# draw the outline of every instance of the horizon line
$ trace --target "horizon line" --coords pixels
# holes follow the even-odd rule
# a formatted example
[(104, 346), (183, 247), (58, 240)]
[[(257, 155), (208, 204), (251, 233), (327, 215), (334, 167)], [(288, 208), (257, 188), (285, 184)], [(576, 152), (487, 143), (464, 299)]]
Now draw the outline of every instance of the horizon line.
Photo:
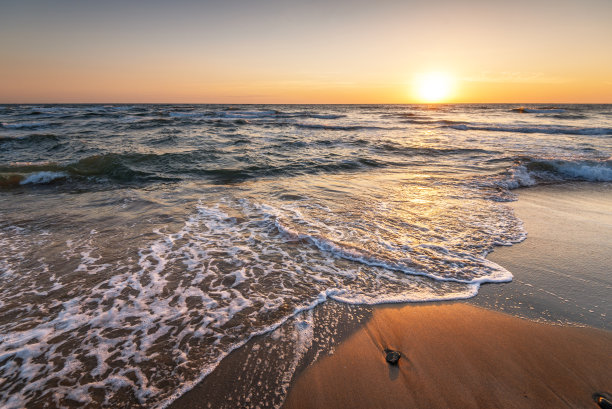
[(537, 105), (548, 104), (571, 105), (612, 105), (612, 102), (521, 102), (434, 102), (430, 103), (422, 102), (393, 102), (389, 103), (381, 102), (336, 103), (310, 103), (306, 102), (300, 103), (293, 102), (289, 103), (277, 102), (179, 102), (110, 102), (106, 101), (98, 102), (0, 102), (3, 105), (473, 105), (478, 104), (501, 105), (515, 104), (520, 105)]

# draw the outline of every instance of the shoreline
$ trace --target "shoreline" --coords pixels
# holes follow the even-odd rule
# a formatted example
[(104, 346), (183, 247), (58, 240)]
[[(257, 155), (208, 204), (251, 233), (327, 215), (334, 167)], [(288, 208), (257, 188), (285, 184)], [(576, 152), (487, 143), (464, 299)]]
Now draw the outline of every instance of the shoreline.
[(497, 247), (486, 258), (512, 272), (513, 282), (483, 285), (476, 296), (466, 301), (471, 304), (533, 320), (568, 325), (588, 326), (612, 330), (612, 301), (610, 297), (612, 290), (612, 199), (612, 183), (586, 183), (582, 182), (557, 185), (545, 185), (517, 190), (519, 200), (509, 203), (517, 217), (523, 221), (527, 234), (527, 239), (511, 246)]
[[(371, 398), (367, 407), (394, 407), (388, 395), (401, 400), (411, 396), (415, 407), (445, 407), (454, 403), (434, 397), (438, 395), (450, 396), (463, 407), (495, 406), (493, 398), (505, 407), (559, 407), (547, 390), (574, 391), (557, 402), (572, 401), (572, 407), (597, 407), (589, 395), (596, 392), (611, 392), (612, 385), (604, 382), (606, 371), (612, 364), (612, 336), (608, 313), (602, 312), (585, 314), (583, 309), (566, 300), (580, 300), (581, 295), (593, 290), (596, 294), (583, 300), (593, 305), (602, 292), (600, 268), (606, 260), (607, 246), (612, 246), (612, 239), (595, 241), (586, 229), (581, 245), (596, 245), (601, 251), (595, 253), (591, 271), (587, 271), (590, 284), (587, 289), (565, 287), (559, 277), (566, 277), (569, 271), (558, 272), (546, 267), (560, 255), (569, 255), (568, 263), (562, 264), (570, 269), (581, 261), (574, 253), (558, 247), (554, 256), (548, 257), (541, 248), (552, 240), (562, 247), (573, 243), (557, 239), (559, 228), (575, 233), (585, 226), (597, 225), (612, 237), (612, 229), (605, 229), (612, 219), (604, 203), (612, 198), (612, 184), (575, 183), (519, 189), (519, 200), (510, 204), (524, 223), (528, 234), (526, 241), (507, 247), (498, 247), (487, 258), (513, 272), (514, 279), (512, 283), (483, 285), (476, 297), (464, 301), (350, 306), (328, 301), (314, 309), (314, 317), (340, 313), (333, 325), (336, 339), (328, 345), (297, 357), (299, 364), (295, 366), (291, 380), (275, 390), (287, 393), (285, 402), (277, 396), (263, 406), (292, 408), (321, 407), (356, 407), (346, 403), (354, 396), (360, 396), (359, 404)], [(170, 404), (169, 408), (192, 407), (232, 407), (232, 397), (247, 396), (249, 390), (270, 389), (268, 383), (275, 384), (253, 361), (271, 365), (282, 361), (283, 353), (265, 347), (274, 336), (267, 334), (253, 339), (221, 361), (217, 368), (199, 384)], [(398, 393), (397, 379), (414, 378), (413, 369), (400, 362), (399, 371), (394, 379), (381, 351), (382, 343), (371, 341), (389, 335), (397, 345), (408, 343), (407, 362), (419, 362), (423, 369), (418, 373), (431, 377), (415, 380), (421, 389), (429, 391), (421, 401), (407, 390)], [(442, 389), (436, 389), (431, 382), (439, 384), (469, 372), (475, 379), (484, 375), (491, 362), (503, 362), (503, 367), (513, 367), (512, 354), (523, 356), (536, 339), (540, 341), (534, 353), (536, 364), (532, 367), (524, 362), (514, 371), (507, 372), (500, 393), (495, 391), (490, 381), (481, 379), (489, 388), (481, 387), (477, 382), (467, 386), (451, 382)], [(545, 370), (567, 363), (579, 369), (580, 377), (571, 379), (579, 383), (591, 376), (600, 377), (584, 384), (580, 392), (566, 382), (546, 386), (546, 390), (531, 389), (523, 403), (516, 389), (506, 387), (535, 370), (541, 375), (530, 378), (533, 383), (546, 377)], [(423, 350), (414, 355), (415, 346), (409, 337), (403, 338), (400, 328), (412, 326), (419, 328), (422, 344), (441, 343), (441, 350), (453, 349), (456, 355), (470, 357), (459, 361), (452, 371), (445, 366), (443, 371), (427, 358), (436, 351)], [(372, 371), (389, 375), (364, 383), (348, 381), (353, 374), (368, 374)], [(504, 345), (501, 350), (488, 349), (486, 354), (480, 354), (477, 348), (493, 338)], [(463, 337), (461, 348), (446, 340), (440, 331), (451, 331), (453, 340)], [(330, 323), (314, 318), (314, 333)], [(480, 396), (477, 401), (465, 400), (467, 391), (472, 390)], [(557, 206), (556, 212), (541, 213), (543, 207)], [(373, 338), (381, 325), (389, 328)], [(547, 218), (557, 215), (557, 222), (551, 225)], [(472, 373), (472, 365), (480, 365), (481, 371)], [(498, 329), (492, 333), (486, 331), (486, 326)], [(242, 400), (243, 404), (255, 404), (254, 400)], [(464, 325), (481, 324), (469, 330)], [(597, 375), (590, 374), (598, 364)], [(568, 337), (575, 341), (559, 342)], [(512, 332), (504, 332), (511, 327), (519, 338)], [(577, 206), (583, 206), (581, 211), (575, 212)], [(559, 222), (559, 214), (567, 217)], [(428, 311), (418, 315), (413, 311)]]

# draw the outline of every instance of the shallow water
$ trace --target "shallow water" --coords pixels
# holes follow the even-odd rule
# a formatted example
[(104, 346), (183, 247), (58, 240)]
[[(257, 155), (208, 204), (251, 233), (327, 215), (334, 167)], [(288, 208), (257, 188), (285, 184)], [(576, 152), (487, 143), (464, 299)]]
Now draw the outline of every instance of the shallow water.
[[(256, 334), (270, 332), (297, 314), (329, 299), (352, 304), (459, 299), (476, 296), (481, 283), (511, 281), (511, 273), (484, 258), (495, 245), (511, 245), (526, 237), (521, 223), (506, 205), (515, 187), (577, 180), (612, 181), (612, 105), (529, 106), (521, 110), (512, 105), (385, 106), (222, 106), (218, 105), (0, 106), (0, 341), (0, 406), (15, 407), (48, 403), (54, 406), (92, 406), (163, 405), (212, 370), (224, 356)], [(309, 343), (312, 322), (299, 316), (297, 344)]]

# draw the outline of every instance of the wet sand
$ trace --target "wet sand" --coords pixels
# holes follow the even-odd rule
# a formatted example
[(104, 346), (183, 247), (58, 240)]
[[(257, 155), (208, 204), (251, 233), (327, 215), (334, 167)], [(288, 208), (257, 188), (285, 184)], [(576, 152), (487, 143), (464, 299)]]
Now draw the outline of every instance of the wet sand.
[(508, 247), (499, 247), (487, 257), (512, 272), (514, 278), (511, 283), (484, 285), (470, 303), (532, 319), (551, 321), (556, 323), (585, 325), (612, 330), (612, 184), (568, 183), (517, 190), (520, 199), (509, 204), (524, 223), (529, 237), (521, 243)]
[[(338, 347), (334, 355), (326, 357), (307, 369), (298, 379), (285, 401), (284, 408), (561, 408), (596, 408), (591, 396), (595, 391), (612, 390), (612, 336), (610, 332), (596, 329), (556, 326), (534, 322), (461, 303), (447, 304), (394, 306), (376, 308), (371, 320), (358, 332)], [(403, 355), (396, 367), (386, 363), (383, 350), (387, 348), (400, 351)]]

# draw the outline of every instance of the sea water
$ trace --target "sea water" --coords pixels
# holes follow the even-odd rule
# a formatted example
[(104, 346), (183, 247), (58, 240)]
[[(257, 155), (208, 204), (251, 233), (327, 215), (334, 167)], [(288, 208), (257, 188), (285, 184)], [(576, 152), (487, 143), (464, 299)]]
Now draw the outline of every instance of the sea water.
[[(312, 308), (329, 300), (351, 305), (462, 299), (477, 296), (480, 284), (512, 281), (512, 273), (484, 258), (494, 247), (523, 241), (527, 233), (506, 203), (515, 199), (515, 187), (580, 180), (612, 182), (612, 105), (490, 105), (22, 105), (0, 105), (0, 406), (164, 406), (212, 371), (227, 354), (258, 334), (268, 334), (298, 352), (274, 375), (283, 379), (276, 395), (282, 394), (304, 350), (313, 343)], [(267, 402), (283, 402), (277, 396)]]

